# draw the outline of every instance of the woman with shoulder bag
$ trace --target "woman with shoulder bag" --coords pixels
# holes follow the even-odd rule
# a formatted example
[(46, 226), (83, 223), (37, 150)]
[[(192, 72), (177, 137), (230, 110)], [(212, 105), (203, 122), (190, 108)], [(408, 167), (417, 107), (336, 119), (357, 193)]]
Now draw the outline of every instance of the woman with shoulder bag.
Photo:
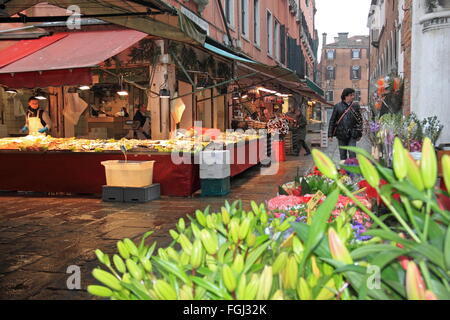
[[(338, 138), (339, 147), (346, 146), (356, 146), (356, 142), (360, 140), (362, 136), (363, 123), (359, 105), (353, 102), (355, 95), (355, 90), (351, 88), (347, 88), (343, 90), (341, 97), (342, 101), (334, 106), (333, 112), (330, 120), (328, 136), (331, 140), (334, 135)], [(340, 160), (347, 160), (347, 150), (340, 149)], [(356, 157), (355, 153), (349, 151), (349, 157), (354, 158)]]

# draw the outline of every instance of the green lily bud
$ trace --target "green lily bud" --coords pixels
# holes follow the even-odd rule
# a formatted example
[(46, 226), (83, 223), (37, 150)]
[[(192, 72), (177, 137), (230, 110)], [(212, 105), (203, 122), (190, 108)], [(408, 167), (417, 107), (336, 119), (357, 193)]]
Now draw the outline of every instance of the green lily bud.
[(231, 267), (233, 271), (237, 274), (239, 274), (243, 271), (244, 267), (244, 259), (242, 255), (241, 254), (237, 254), (235, 259)]
[(120, 282), (116, 277), (109, 273), (103, 270), (96, 268), (95, 268), (92, 273), (95, 279), (112, 289), (116, 291), (121, 291), (123, 288), (120, 283)]
[(139, 256), (139, 252), (137, 247), (136, 246), (133, 241), (127, 238), (123, 240), (123, 242), (126, 246), (131, 255), (138, 256)]
[(252, 247), (254, 246), (256, 242), (256, 238), (257, 238), (255, 234), (251, 232), (249, 232), (246, 238), (246, 243), (248, 247)]
[(157, 295), (161, 300), (175, 300), (177, 299), (177, 295), (175, 291), (166, 281), (162, 280), (157, 280), (154, 285), (154, 288)]
[(201, 210), (196, 210), (195, 214), (196, 216), (197, 221), (199, 222), (201, 226), (205, 227), (206, 225), (206, 218), (203, 213), (203, 212), (199, 211)]
[(312, 298), (312, 292), (308, 284), (304, 278), (302, 276), (299, 280), (297, 287), (297, 293), (300, 300), (311, 300)]
[(122, 258), (127, 259), (130, 257), (130, 254), (127, 247), (126, 246), (122, 241), (118, 241), (117, 244), (118, 251)]
[(224, 224), (224, 225), (228, 225), (228, 224), (230, 221), (230, 215), (227, 209), (223, 207), (221, 209), (222, 216), (222, 220)]
[(140, 261), (146, 272), (152, 272), (152, 264), (150, 260), (149, 259), (141, 258)]
[(444, 180), (445, 185), (448, 191), (450, 192), (450, 156), (446, 154), (442, 157), (441, 161), (442, 163), (442, 172)]
[(142, 271), (134, 261), (130, 259), (127, 259), (126, 262), (127, 269), (128, 269), (133, 278), (134, 278), (138, 281), (140, 281), (143, 279), (143, 275)]
[(435, 150), (431, 140), (426, 136), (423, 142), (422, 155), (420, 169), (425, 188), (430, 189), (434, 188), (436, 182), (437, 176), (437, 163)]
[(236, 278), (233, 273), (232, 269), (227, 265), (224, 265), (222, 271), (222, 276), (224, 283), (225, 286), (229, 292), (233, 292), (236, 288)]
[(126, 267), (122, 259), (119, 255), (115, 254), (113, 257), (113, 260), (115, 268), (121, 273), (125, 273), (126, 271)]
[(89, 285), (87, 288), (87, 290), (90, 294), (101, 297), (111, 297), (113, 293), (109, 288), (103, 286), (93, 285)]
[(175, 230), (171, 229), (170, 228), (169, 233), (174, 240), (176, 241), (178, 239), (179, 235)]
[(192, 249), (192, 253), (190, 259), (190, 261), (192, 268), (196, 269), (201, 265), (202, 259), (202, 243), (200, 239), (196, 239), (194, 242)]
[(407, 167), (406, 163), (405, 150), (400, 139), (397, 136), (394, 141), (393, 152), (393, 167), (395, 174), (399, 180), (403, 180), (407, 175)]
[(277, 290), (272, 297), (271, 300), (284, 300), (284, 298), (282, 290)]
[(218, 247), (218, 242), (216, 238), (212, 236), (210, 232), (206, 229), (203, 229), (200, 233), (200, 238), (207, 253), (211, 255), (212, 255), (216, 254), (219, 248)]
[(251, 279), (246, 287), (245, 291), (244, 300), (254, 300), (257, 294), (259, 286), (259, 281), (258, 276), (254, 274), (255, 275), (252, 275)]
[(274, 275), (278, 274), (285, 266), (287, 262), (288, 258), (288, 253), (286, 252), (281, 252), (275, 260), (272, 266), (273, 272)]
[(376, 169), (370, 161), (362, 155), (358, 154), (357, 157), (362, 174), (366, 180), (369, 184), (371, 186), (374, 188), (378, 187), (380, 182), (380, 178), (378, 173)]
[(181, 232), (185, 230), (185, 222), (183, 218), (180, 218), (178, 223), (178, 227)]
[(259, 280), (259, 289), (257, 293), (256, 298), (258, 300), (266, 300), (270, 297), (269, 296), (272, 286), (273, 278), (272, 267), (266, 265), (263, 271)]
[(327, 155), (317, 149), (313, 149), (312, 152), (312, 156), (315, 164), (321, 173), (327, 177), (334, 180), (338, 178), (338, 172), (335, 165)]
[(327, 300), (332, 299), (335, 295), (335, 293), (331, 290), (329, 289), (336, 289), (335, 287), (335, 283), (333, 278), (331, 278), (325, 285), (323, 289), (321, 290), (316, 298), (316, 300)]
[(405, 154), (407, 170), (407, 176), (411, 183), (415, 186), (417, 190), (422, 191), (424, 190), (424, 186), (422, 177), (420, 171), (419, 167), (415, 161), (407, 150), (404, 150)]
[(238, 238), (241, 240), (245, 239), (250, 229), (251, 220), (249, 218), (245, 218), (240, 225), (239, 229), (239, 233)]
[(239, 281), (238, 286), (236, 290), (237, 299), (239, 300), (243, 300), (245, 296), (245, 291), (247, 284), (246, 274), (242, 274)]

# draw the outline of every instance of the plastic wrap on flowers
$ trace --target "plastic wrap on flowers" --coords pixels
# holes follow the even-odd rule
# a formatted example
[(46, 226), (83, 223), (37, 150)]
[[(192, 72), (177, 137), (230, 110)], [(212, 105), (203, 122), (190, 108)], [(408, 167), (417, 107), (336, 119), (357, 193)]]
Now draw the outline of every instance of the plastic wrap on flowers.
[(268, 125), (267, 123), (268, 133), (273, 134), (286, 135), (289, 131), (289, 127), (288, 122), (287, 120), (280, 117), (276, 117), (276, 118), (269, 120)]

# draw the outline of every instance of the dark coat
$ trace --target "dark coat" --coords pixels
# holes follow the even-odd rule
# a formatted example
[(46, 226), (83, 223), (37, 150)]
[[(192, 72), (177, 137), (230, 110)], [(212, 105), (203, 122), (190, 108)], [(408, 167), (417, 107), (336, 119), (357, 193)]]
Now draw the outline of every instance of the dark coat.
[(349, 106), (344, 102), (340, 102), (334, 106), (333, 112), (330, 121), (328, 133), (328, 137), (336, 136), (339, 140), (345, 140), (351, 138), (353, 129), (362, 130), (362, 118), (360, 110), (360, 106), (356, 103), (353, 103), (352, 107), (354, 112), (351, 110), (348, 111), (342, 119), (338, 125), (337, 123), (346, 110)]
[(306, 139), (307, 129), (307, 121), (303, 114), (297, 115), (295, 113), (289, 112), (285, 114), (290, 118), (294, 119), (295, 123), (294, 125), (293, 123), (292, 131), (296, 134), (298, 135), (298, 139), (300, 140), (304, 140)]

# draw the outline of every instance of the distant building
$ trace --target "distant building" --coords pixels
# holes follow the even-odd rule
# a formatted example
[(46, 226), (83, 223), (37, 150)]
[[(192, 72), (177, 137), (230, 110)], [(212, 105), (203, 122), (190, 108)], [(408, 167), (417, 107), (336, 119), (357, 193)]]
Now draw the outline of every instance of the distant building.
[(355, 101), (359, 102), (362, 107), (368, 104), (368, 71), (369, 63), (368, 59), (369, 41), (369, 36), (356, 36), (349, 38), (347, 33), (339, 33), (339, 36), (335, 38), (333, 43), (327, 44), (327, 34), (323, 33), (323, 42), (320, 66), (321, 87), (325, 92), (325, 99), (331, 103), (335, 104), (341, 101), (341, 94), (344, 88), (353, 88), (356, 92), (356, 97)]
[(375, 95), (377, 81), (389, 75), (397, 75), (404, 81), (402, 108), (404, 114), (414, 112), (421, 118), (437, 115), (444, 126), (439, 142), (450, 142), (450, 44), (450, 0), (372, 0), (368, 21), (368, 26), (370, 30), (370, 72), (371, 96)]

